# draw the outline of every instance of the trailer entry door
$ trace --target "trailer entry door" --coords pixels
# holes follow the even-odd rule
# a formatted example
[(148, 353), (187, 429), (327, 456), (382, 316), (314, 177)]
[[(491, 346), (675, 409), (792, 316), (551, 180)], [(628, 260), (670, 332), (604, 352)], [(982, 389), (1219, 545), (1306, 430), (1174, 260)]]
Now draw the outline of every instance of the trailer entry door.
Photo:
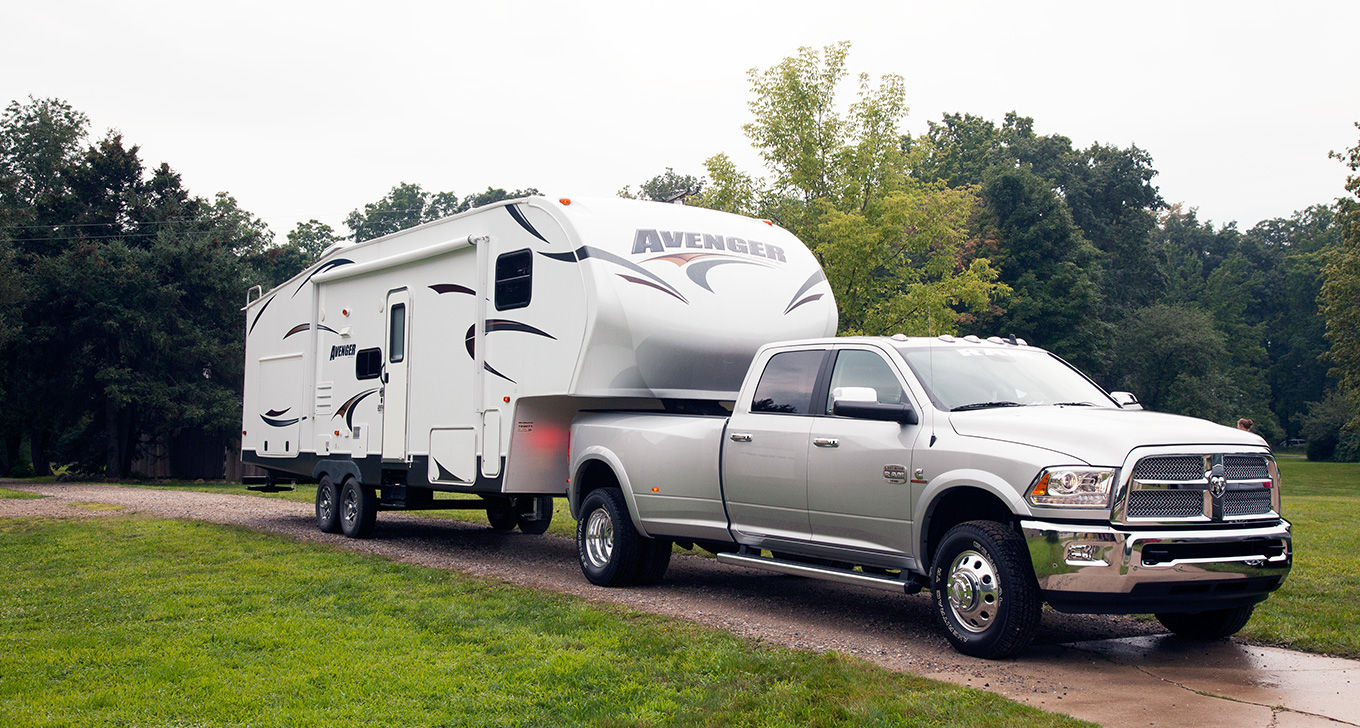
[(384, 376), (382, 459), (404, 461), (407, 455), (408, 367), (411, 320), (410, 309), (410, 294), (406, 288), (388, 293), (386, 309), (387, 315), (386, 333), (387, 353)]

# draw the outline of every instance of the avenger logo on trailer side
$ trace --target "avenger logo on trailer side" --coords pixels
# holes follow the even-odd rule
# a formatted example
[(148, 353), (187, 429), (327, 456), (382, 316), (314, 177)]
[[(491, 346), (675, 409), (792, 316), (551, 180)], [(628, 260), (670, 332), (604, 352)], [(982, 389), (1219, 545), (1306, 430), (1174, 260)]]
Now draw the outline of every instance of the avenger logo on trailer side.
[(778, 262), (787, 262), (782, 247), (771, 244), (736, 237), (689, 231), (675, 231), (651, 229), (636, 229), (632, 251), (634, 255), (645, 253), (663, 253), (678, 249), (718, 251), (728, 251), (760, 258), (765, 258)]
[(352, 356), (356, 355), (356, 344), (348, 344), (344, 345), (336, 345), (331, 347), (330, 356), (330, 360), (335, 360), (337, 357)]

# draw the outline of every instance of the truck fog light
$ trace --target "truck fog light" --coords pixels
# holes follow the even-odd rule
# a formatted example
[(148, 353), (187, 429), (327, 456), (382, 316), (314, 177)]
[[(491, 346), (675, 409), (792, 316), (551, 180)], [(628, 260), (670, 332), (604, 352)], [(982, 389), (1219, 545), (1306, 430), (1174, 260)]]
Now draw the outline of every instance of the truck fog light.
[(1094, 564), (1105, 565), (1105, 560), (1101, 558), (1099, 546), (1095, 544), (1076, 543), (1067, 545), (1064, 561), (1069, 565), (1090, 565)]

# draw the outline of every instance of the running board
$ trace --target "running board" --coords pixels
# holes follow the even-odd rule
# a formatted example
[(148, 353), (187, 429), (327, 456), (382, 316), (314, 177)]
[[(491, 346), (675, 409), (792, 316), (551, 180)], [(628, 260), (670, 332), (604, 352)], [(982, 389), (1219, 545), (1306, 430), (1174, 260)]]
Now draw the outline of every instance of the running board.
[(801, 576), (894, 592), (912, 594), (919, 592), (923, 586), (914, 579), (907, 581), (896, 578), (874, 575), (828, 567), (824, 567), (777, 559), (729, 552), (716, 554), (718, 562), (777, 572), (792, 575)]

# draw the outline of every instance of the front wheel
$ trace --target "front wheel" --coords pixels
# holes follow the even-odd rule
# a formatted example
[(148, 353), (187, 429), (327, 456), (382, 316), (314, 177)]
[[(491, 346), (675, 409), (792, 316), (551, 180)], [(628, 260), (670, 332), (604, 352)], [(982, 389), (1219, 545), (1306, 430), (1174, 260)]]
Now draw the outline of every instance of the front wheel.
[(1170, 631), (1183, 638), (1193, 640), (1215, 640), (1225, 638), (1241, 630), (1252, 616), (1254, 605), (1242, 607), (1214, 610), (1197, 613), (1159, 613), (1155, 614), (1158, 621)]
[(946, 533), (937, 550), (929, 576), (937, 620), (954, 648), (963, 654), (990, 659), (1008, 656), (1025, 647), (1032, 639), (1040, 620), (1041, 600), (1024, 543), (1018, 534), (1001, 523), (990, 521), (972, 521), (955, 526)]
[(633, 526), (628, 514), (626, 502), (621, 491), (616, 488), (602, 488), (590, 492), (582, 503), (580, 518), (577, 522), (576, 537), (579, 563), (586, 578), (593, 584), (609, 587), (624, 586), (635, 583), (644, 555), (643, 538)]

